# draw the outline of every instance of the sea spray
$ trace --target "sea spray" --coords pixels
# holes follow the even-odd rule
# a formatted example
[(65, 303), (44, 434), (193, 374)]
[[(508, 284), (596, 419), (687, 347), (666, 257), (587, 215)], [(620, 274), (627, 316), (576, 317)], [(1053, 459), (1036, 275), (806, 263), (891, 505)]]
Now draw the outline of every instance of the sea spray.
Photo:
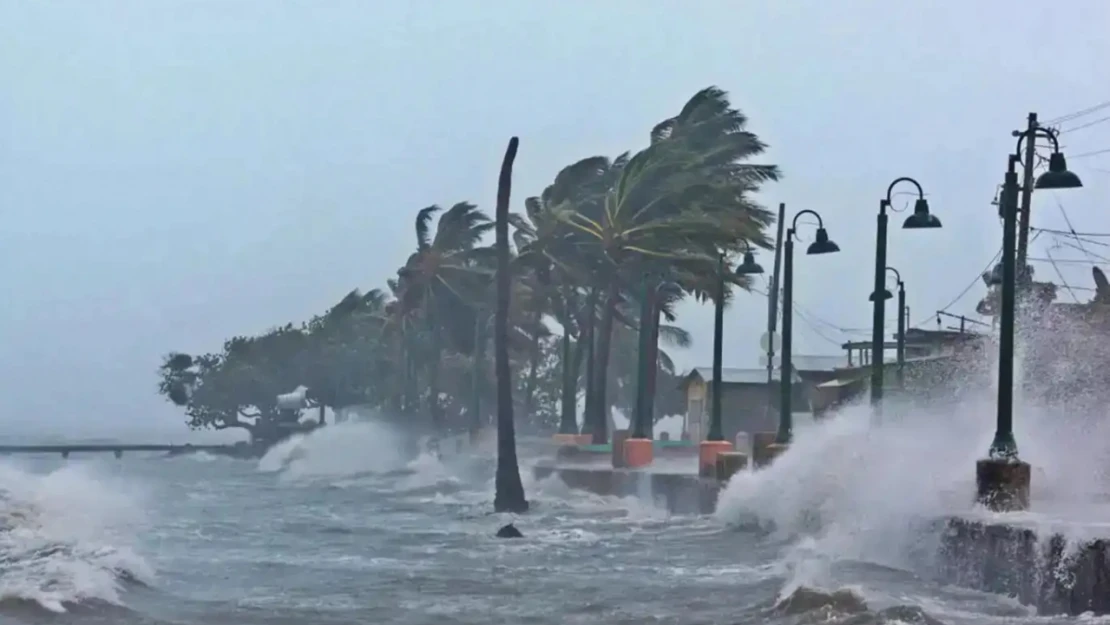
[(131, 548), (131, 542), (144, 528), (145, 520), (140, 496), (135, 486), (117, 478), (99, 475), (92, 464), (73, 463), (46, 474), (36, 474), (10, 464), (0, 464), (0, 600), (32, 601), (48, 610), (60, 612), (76, 604), (99, 601), (118, 605), (122, 603), (120, 593), (124, 579), (151, 584), (154, 570)]
[(281, 472), (286, 479), (349, 477), (366, 474), (384, 473), (404, 468), (413, 457), (406, 452), (406, 437), (387, 424), (371, 422), (355, 422), (330, 425), (305, 434), (296, 435), (274, 446), (259, 460), (258, 469), (265, 472)]
[[(937, 522), (952, 514), (983, 514), (974, 507), (975, 461), (984, 457), (994, 433), (996, 404), (986, 391), (951, 408), (940, 409), (897, 404), (888, 399), (887, 419), (875, 426), (869, 406), (855, 405), (812, 427), (798, 430), (790, 449), (766, 469), (736, 474), (721, 494), (716, 517), (732, 525), (758, 526), (790, 542), (785, 557), (803, 577), (792, 584), (811, 584), (814, 570), (827, 569), (827, 561), (864, 561), (912, 571), (931, 568), (942, 524)], [(1060, 527), (1049, 523), (1054, 511), (1091, 518), (1105, 515), (1106, 507), (1093, 501), (1110, 493), (1110, 486), (1099, 462), (1110, 450), (1110, 432), (1100, 415), (1076, 414), (1025, 404), (1014, 418), (1022, 458), (1034, 465), (1033, 511), (1014, 517), (1049, 532)]]

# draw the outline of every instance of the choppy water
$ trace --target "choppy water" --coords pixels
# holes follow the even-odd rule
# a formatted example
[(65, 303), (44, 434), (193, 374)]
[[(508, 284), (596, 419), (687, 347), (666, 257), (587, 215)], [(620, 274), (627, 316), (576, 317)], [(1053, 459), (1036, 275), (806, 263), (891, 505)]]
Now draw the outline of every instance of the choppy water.
[[(524, 540), (496, 540), (491, 535), (510, 518), (492, 514), (492, 466), (488, 460), (401, 458), (387, 431), (372, 425), (337, 425), (278, 448), (259, 463), (201, 456), (172, 458), (149, 456), (6, 459), (0, 467), (0, 623), (328, 624), (332, 623), (473, 624), (510, 623), (711, 623), (922, 622), (922, 614), (945, 623), (1047, 623), (1068, 620), (1037, 617), (1008, 599), (939, 585), (919, 575), (929, 556), (930, 537), (919, 522), (968, 497), (974, 459), (987, 429), (943, 421), (945, 446), (940, 449), (937, 419), (916, 427), (894, 423), (880, 433), (868, 433), (865, 419), (849, 417), (799, 433), (795, 448), (768, 471), (741, 475), (727, 488), (717, 517), (675, 517), (640, 500), (603, 498), (569, 491), (556, 482), (524, 480), (534, 511), (516, 520)], [(827, 595), (808, 596), (807, 589), (849, 591), (866, 602), (867, 610), (829, 608)], [(799, 602), (775, 607), (778, 601), (800, 589)], [(1053, 484), (1053, 474), (1040, 473), (1041, 484)]]

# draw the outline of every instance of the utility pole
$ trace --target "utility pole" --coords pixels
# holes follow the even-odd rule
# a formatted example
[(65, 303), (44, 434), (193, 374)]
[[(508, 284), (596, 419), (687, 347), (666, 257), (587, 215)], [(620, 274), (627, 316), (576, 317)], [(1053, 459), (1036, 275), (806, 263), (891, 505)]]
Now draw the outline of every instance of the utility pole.
[[(1025, 287), (1031, 277), (1026, 270), (1026, 264), (1027, 250), (1030, 228), (1031, 200), (1034, 187), (1034, 165), (1036, 142), (1036, 130), (1039, 126), (1037, 113), (1032, 112), (1028, 114), (1028, 124), (1025, 133), (1026, 141), (1025, 145), (1021, 194), (1020, 222), (1018, 230), (1017, 255), (1017, 273), (1019, 285)], [(1020, 136), (1023, 134), (1015, 130), (1014, 136)]]
[(783, 242), (785, 215), (785, 203), (779, 203), (776, 242), (773, 272), (768, 297), (768, 310), (767, 333), (768, 338), (767, 353), (767, 388), (768, 398), (766, 404), (767, 415), (771, 415), (773, 410), (774, 386), (773, 377), (775, 368), (774, 363), (775, 352), (774, 337), (777, 327), (777, 321), (780, 275), (781, 258)]

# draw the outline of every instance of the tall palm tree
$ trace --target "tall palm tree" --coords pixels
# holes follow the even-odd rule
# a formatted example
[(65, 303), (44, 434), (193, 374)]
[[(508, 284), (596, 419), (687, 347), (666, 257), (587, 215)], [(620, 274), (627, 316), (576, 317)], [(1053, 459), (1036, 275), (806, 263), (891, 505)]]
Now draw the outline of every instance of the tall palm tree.
[(494, 333), (497, 389), (498, 458), (495, 479), (494, 511), (521, 513), (527, 511), (529, 506), (520, 476), (516, 447), (513, 413), (512, 386), (508, 347), (508, 332), (511, 289), (508, 210), (511, 190), (512, 167), (516, 156), (519, 141), (517, 137), (512, 137), (508, 145), (499, 176), (495, 221), (497, 270), (496, 278), (497, 292)]
[[(657, 125), (652, 133), (652, 143), (626, 162), (600, 204), (562, 213), (564, 220), (578, 231), (586, 256), (598, 264), (595, 287), (601, 289), (602, 308), (596, 329), (595, 393), (604, 398), (614, 316), (623, 293), (631, 293), (646, 273), (655, 275), (655, 286), (669, 279), (684, 285), (700, 276), (716, 274), (711, 269), (719, 254), (738, 251), (748, 244), (766, 247), (769, 243), (763, 231), (774, 217), (749, 198), (762, 182), (778, 179), (777, 167), (742, 162), (766, 149), (756, 136), (745, 130), (746, 118), (729, 104), (726, 93), (712, 86), (697, 93), (676, 116)], [(595, 442), (603, 442), (606, 434), (599, 426), (594, 432)], [(586, 415), (595, 423), (606, 421), (603, 415)], [(595, 400), (592, 410), (601, 409)]]
[[(430, 232), (431, 218), (442, 210), (437, 206), (430, 206), (418, 212), (416, 220), (417, 249), (398, 272), (398, 299), (403, 313), (415, 313), (420, 320), (421, 339), (415, 343), (421, 346), (419, 364), (426, 370), (428, 391), (427, 402), (433, 426), (440, 427), (443, 415), (440, 400), (440, 365), (447, 332), (458, 336), (472, 333), (473, 323), (463, 323), (472, 301), (485, 286), (492, 257), (492, 248), (479, 245), (482, 238), (493, 226), (488, 217), (472, 204), (461, 202), (444, 211), (437, 222), (434, 237)], [(414, 345), (409, 342), (410, 362)]]

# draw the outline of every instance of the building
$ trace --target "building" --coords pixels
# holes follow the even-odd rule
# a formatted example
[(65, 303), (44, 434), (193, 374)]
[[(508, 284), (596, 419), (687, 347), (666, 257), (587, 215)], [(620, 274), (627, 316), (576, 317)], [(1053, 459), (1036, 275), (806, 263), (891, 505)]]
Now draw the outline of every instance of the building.
[[(911, 328), (906, 330), (905, 343), (905, 363), (902, 375), (905, 385), (899, 383), (899, 370), (893, 353), (897, 347), (897, 341), (889, 341), (884, 344), (884, 384), (889, 395), (902, 395), (933, 399), (946, 397), (955, 401), (962, 393), (974, 389), (983, 370), (984, 335), (964, 330), (930, 330)], [(812, 401), (815, 415), (819, 416), (856, 399), (870, 387), (871, 341), (855, 341), (843, 344), (846, 354), (847, 365), (836, 369), (831, 377), (816, 384)]]
[[(766, 369), (722, 368), (722, 419), (723, 433), (726, 440), (735, 440), (737, 433), (773, 432), (778, 427), (779, 388), (780, 370), (773, 370), (772, 385), (768, 386)], [(708, 433), (713, 389), (713, 368), (696, 367), (684, 377), (681, 386), (686, 396), (687, 406), (684, 430), (691, 440), (703, 440)], [(794, 412), (803, 412), (808, 417), (810, 410), (809, 396), (812, 383), (807, 382), (804, 377), (795, 369), (792, 390)]]

